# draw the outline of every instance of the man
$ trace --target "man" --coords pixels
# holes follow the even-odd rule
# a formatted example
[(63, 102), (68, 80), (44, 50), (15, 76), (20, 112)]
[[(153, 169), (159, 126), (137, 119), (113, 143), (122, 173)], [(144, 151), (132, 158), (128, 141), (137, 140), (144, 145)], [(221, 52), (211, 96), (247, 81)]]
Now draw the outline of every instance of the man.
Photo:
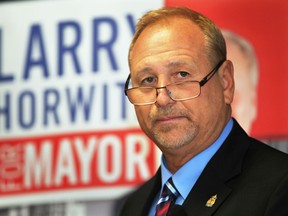
[(257, 113), (257, 91), (259, 71), (258, 70), (258, 63), (256, 55), (252, 46), (247, 40), (233, 32), (226, 30), (222, 30), (222, 33), (225, 39), (227, 48), (227, 58), (233, 61), (234, 71), (235, 71), (234, 76), (236, 82), (233, 102), (232, 105), (232, 116), (234, 116), (246, 132), (250, 135), (252, 124), (256, 119)]
[(184, 8), (164, 8), (146, 13), (137, 24), (135, 34), (129, 50), (129, 59), (130, 73), (126, 83), (125, 92), (135, 109), (139, 123), (143, 131), (150, 137), (163, 153), (160, 167), (155, 176), (126, 198), (120, 214), (124, 216), (151, 215), (181, 215), (250, 216), (281, 216), (288, 215), (288, 207), (286, 203), (288, 192), (288, 156), (249, 137), (240, 126), (235, 119), (231, 118), (231, 104), (233, 100), (234, 88), (233, 67), (232, 62), (226, 59), (226, 48), (224, 39), (219, 29), (206, 17), (194, 11)]

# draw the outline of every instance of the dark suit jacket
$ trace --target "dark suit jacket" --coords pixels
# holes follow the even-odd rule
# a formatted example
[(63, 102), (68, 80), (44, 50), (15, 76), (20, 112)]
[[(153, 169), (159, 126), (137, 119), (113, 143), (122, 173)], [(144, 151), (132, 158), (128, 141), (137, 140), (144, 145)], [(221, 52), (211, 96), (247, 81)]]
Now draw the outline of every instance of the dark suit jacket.
[[(234, 125), (231, 132), (221, 147), (212, 158), (203, 171), (195, 185), (184, 202), (182, 206), (176, 206), (172, 215), (212, 216), (288, 216), (288, 155), (272, 148), (248, 136), (234, 119)], [(125, 203), (122, 207), (121, 216), (147, 216), (152, 203), (161, 186), (161, 173), (159, 169), (155, 176), (130, 195), (126, 197)], [(215, 204), (210, 207), (206, 206), (207, 201), (214, 195), (218, 195)]]

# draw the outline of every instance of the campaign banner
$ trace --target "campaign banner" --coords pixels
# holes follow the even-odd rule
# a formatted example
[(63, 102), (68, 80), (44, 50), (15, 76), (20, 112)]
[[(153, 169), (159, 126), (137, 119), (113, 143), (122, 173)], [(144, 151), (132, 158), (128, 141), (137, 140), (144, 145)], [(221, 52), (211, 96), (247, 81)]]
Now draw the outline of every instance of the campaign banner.
[(102, 2), (73, 0), (69, 1), (61, 0), (57, 1), (26, 1), (14, 3), (2, 3), (0, 9), (0, 206), (61, 201), (69, 200), (110, 199), (115, 198), (151, 177), (156, 171), (160, 154), (155, 150), (155, 146), (139, 128), (132, 106), (124, 95), (124, 84), (129, 73), (128, 64), (128, 47), (134, 32), (137, 19), (148, 10), (162, 6), (163, 1), (117, 1), (111, 0)]
[[(152, 176), (158, 167), (160, 155), (156, 147), (139, 128), (133, 107), (126, 98), (123, 90), (126, 79), (129, 73), (128, 62), (128, 48), (134, 32), (137, 20), (148, 10), (166, 6), (186, 6), (203, 13), (212, 19), (222, 30), (234, 33), (251, 45), (257, 60), (257, 69), (253, 79), (253, 87), (250, 88), (248, 76), (240, 75), (240, 66), (247, 65), (239, 58), (233, 59), (232, 51), (228, 45), (228, 57), (234, 63), (236, 88), (233, 106), (233, 114), (249, 134), (262, 139), (281, 140), (281, 146), (287, 145), (288, 129), (288, 100), (285, 87), (288, 74), (286, 61), (288, 51), (287, 2), (280, 0), (236, 0), (232, 1), (226, 0), (126, 0), (122, 1), (64, 0), (28, 1), (6, 2), (0, 4), (0, 207), (8, 210), (10, 215), (35, 215), (30, 212), (45, 212), (48, 205), (52, 212), (63, 204), (63, 208), (72, 209), (73, 203), (84, 211), (84, 207), (76, 202), (87, 201), (95, 201), (89, 208), (94, 205), (99, 209), (103, 200), (112, 200), (131, 190)], [(75, 215), (95, 215), (95, 210), (90, 213), (80, 213)], [(101, 216), (106, 214), (97, 212)], [(71, 214), (61, 213), (66, 216)], [(58, 206), (54, 208), (52, 203)]]

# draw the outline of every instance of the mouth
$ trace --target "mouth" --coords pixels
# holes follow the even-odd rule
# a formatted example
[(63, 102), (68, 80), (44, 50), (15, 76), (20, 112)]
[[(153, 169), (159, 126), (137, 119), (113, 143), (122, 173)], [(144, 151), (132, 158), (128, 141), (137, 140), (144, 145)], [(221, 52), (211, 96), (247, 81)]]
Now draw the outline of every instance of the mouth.
[(158, 118), (154, 121), (156, 122), (159, 123), (165, 123), (169, 124), (176, 123), (184, 119), (186, 117), (182, 116), (163, 116)]

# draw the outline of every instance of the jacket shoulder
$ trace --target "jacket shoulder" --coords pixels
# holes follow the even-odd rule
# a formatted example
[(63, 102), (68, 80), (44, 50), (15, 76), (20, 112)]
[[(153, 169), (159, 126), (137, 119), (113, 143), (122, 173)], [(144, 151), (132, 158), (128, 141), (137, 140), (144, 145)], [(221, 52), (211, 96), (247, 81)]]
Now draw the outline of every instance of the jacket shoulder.
[(145, 182), (137, 188), (136, 189), (120, 198), (116, 203), (115, 210), (120, 213), (114, 215), (125, 216), (130, 216), (143, 215), (143, 212), (145, 212), (149, 211), (149, 207), (150, 207), (157, 193), (161, 186), (161, 181), (158, 180), (159, 177), (157, 175), (153, 177), (149, 180)]
[(259, 163), (259, 167), (260, 166), (267, 171), (269, 170), (270, 172), (275, 173), (287, 173), (288, 171), (288, 154), (287, 154), (276, 149), (264, 143), (253, 138), (250, 138), (250, 146), (247, 152), (247, 157), (251, 163), (252, 160), (255, 163)]

